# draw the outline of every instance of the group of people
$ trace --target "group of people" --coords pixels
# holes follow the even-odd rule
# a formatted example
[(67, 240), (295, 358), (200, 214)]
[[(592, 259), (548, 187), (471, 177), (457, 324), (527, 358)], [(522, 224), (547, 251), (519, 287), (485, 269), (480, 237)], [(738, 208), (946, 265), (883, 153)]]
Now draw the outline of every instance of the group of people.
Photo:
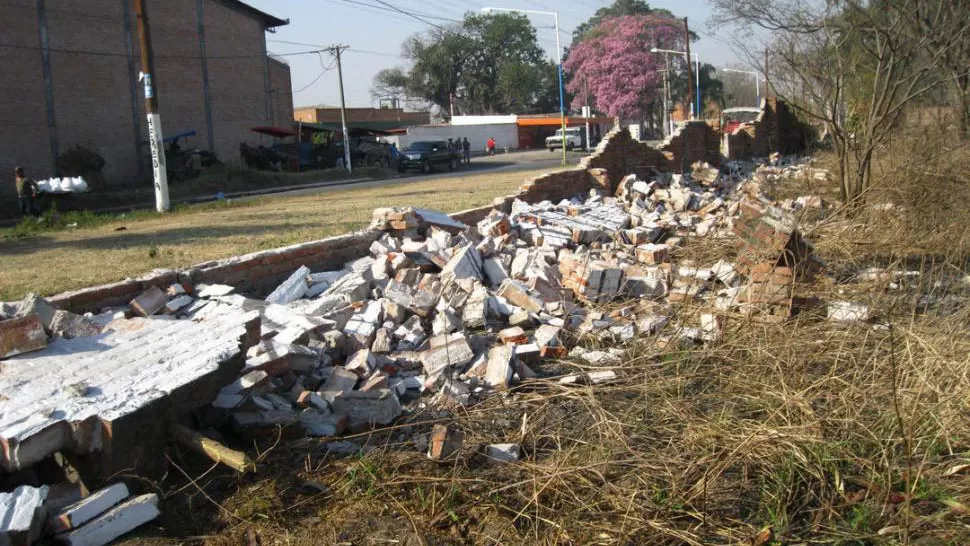
[(462, 161), (465, 165), (470, 164), (471, 142), (466, 138), (459, 137), (456, 139), (448, 138), (448, 150), (458, 152), (459, 150), (462, 154)]

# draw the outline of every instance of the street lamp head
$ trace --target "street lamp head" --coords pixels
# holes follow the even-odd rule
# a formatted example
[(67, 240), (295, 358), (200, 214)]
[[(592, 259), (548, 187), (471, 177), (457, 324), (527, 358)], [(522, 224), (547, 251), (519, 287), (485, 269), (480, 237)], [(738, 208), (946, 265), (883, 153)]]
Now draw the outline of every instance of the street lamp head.
[(657, 53), (661, 51), (658, 48), (654, 47), (649, 51), (652, 53)]

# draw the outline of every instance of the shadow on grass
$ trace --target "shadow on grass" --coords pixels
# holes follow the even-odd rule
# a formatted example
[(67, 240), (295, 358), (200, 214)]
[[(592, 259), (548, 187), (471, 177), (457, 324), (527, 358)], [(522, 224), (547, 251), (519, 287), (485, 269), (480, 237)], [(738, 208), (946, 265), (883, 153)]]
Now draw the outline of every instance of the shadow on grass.
[(136, 233), (125, 231), (120, 231), (110, 235), (71, 241), (58, 241), (51, 237), (41, 236), (10, 242), (0, 241), (0, 253), (7, 255), (27, 255), (35, 252), (62, 249), (121, 249), (141, 246), (178, 244), (184, 245), (232, 236), (253, 236), (276, 232), (283, 235), (294, 231), (319, 227), (315, 224), (307, 223), (192, 227), (171, 229), (146, 233)]

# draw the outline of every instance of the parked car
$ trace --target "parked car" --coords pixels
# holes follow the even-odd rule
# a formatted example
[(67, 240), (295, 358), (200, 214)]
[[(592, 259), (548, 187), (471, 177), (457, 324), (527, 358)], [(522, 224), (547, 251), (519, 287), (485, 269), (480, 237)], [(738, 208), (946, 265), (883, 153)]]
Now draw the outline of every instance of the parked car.
[[(566, 128), (565, 145), (567, 150), (571, 150), (575, 148), (583, 148), (584, 138), (582, 128), (575, 127), (573, 128)], [(550, 152), (563, 147), (563, 133), (562, 129), (558, 129), (554, 135), (546, 138), (545, 145)]]
[(418, 169), (429, 174), (435, 166), (446, 165), (450, 171), (458, 167), (459, 157), (457, 150), (449, 150), (446, 141), (415, 141), (408, 145), (401, 153), (398, 165), (398, 171), (403, 173), (408, 169)]

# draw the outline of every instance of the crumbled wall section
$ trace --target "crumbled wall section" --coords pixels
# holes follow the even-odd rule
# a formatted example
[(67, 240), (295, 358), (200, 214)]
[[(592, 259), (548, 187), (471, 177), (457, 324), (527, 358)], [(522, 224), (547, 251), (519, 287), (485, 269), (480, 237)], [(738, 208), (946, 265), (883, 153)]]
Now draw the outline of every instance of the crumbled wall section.
[(669, 169), (669, 157), (659, 150), (633, 139), (626, 128), (618, 128), (613, 130), (600, 142), (594, 154), (583, 159), (580, 164), (580, 168), (589, 169), (604, 169), (609, 180), (611, 193), (622, 178), (628, 174), (636, 174), (640, 176), (646, 176), (653, 171), (664, 171)]
[(689, 121), (679, 126), (675, 132), (664, 141), (660, 148), (670, 158), (668, 162), (668, 170), (675, 172), (687, 172), (691, 170), (691, 165), (697, 162), (706, 162), (713, 166), (719, 166), (721, 161), (720, 148), (720, 134), (716, 131), (705, 121)]
[(779, 153), (784, 155), (802, 152), (806, 146), (806, 128), (804, 123), (798, 119), (786, 103), (776, 98), (767, 98), (762, 101), (761, 112), (755, 121), (741, 126), (728, 136), (728, 155), (731, 160), (749, 159), (753, 157), (767, 157), (773, 153)]

